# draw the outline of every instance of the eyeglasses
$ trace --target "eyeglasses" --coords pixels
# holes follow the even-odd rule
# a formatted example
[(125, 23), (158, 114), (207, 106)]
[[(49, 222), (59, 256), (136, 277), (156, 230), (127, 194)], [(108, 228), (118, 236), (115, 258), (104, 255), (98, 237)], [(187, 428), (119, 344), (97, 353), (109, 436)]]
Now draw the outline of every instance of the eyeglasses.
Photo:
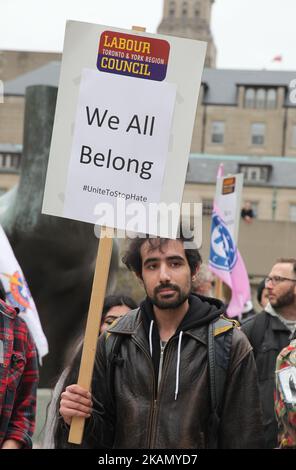
[(296, 282), (296, 279), (287, 278), (285, 277), (277, 276), (269, 277), (269, 276), (265, 278), (265, 287), (270, 281), (273, 286), (277, 285), (282, 282), (287, 281)]

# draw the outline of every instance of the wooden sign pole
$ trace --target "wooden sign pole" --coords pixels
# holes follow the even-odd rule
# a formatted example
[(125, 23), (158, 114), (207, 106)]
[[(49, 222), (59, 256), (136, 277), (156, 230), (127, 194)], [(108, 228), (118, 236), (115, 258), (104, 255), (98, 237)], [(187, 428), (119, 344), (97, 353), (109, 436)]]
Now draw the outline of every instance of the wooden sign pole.
[(145, 32), (146, 30), (146, 28), (141, 26), (132, 26), (132, 30), (141, 32)]
[[(89, 391), (91, 386), (97, 343), (101, 320), (101, 316), (107, 283), (111, 258), (113, 237), (114, 232), (113, 229), (102, 227), (96, 264), (93, 283), (90, 303), (86, 328), (82, 356), (79, 373), (78, 381), (78, 385)], [(76, 444), (81, 444), (83, 436), (84, 427), (85, 423), (85, 419), (80, 417), (73, 417), (71, 423), (68, 442)], [(131, 30), (145, 32), (146, 28), (138, 26), (133, 26)]]
[[(84, 341), (83, 349), (79, 373), (78, 385), (89, 391), (91, 386), (92, 377), (98, 338), (105, 295), (112, 252), (113, 236), (113, 229), (102, 227), (96, 263), (91, 296)], [(73, 417), (72, 419), (68, 442), (76, 444), (81, 444), (84, 430), (85, 419), (80, 417)]]

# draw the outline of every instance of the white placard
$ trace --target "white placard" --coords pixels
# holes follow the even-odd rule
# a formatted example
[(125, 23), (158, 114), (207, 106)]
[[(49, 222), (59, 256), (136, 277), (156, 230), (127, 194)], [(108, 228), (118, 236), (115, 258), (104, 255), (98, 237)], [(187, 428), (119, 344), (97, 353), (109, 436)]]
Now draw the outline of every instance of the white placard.
[(224, 221), (236, 244), (237, 244), (238, 240), (239, 223), (240, 219), (241, 203), (241, 199), (243, 183), (243, 174), (237, 174), (233, 175), (228, 175), (217, 179), (215, 201), (220, 210), (222, 216)]
[(100, 211), (100, 204), (109, 203), (115, 210), (105, 214), (106, 225), (124, 229), (125, 225), (123, 218), (117, 216), (113, 222), (112, 215), (116, 213), (118, 198), (128, 202), (140, 202), (144, 205), (160, 202), (162, 184), (168, 151), (171, 125), (176, 95), (176, 85), (145, 80), (136, 80), (116, 75), (103, 74), (93, 70), (84, 69), (82, 74), (69, 169), (64, 210), (64, 216), (97, 224)]
[[(63, 217), (163, 236), (168, 236), (167, 227), (151, 223), (147, 229), (147, 213), (141, 216), (135, 230), (128, 220), (98, 221), (100, 214), (95, 210), (96, 202), (109, 203), (116, 200), (110, 193), (113, 189), (123, 193), (138, 194), (142, 202), (143, 208), (152, 201), (169, 206), (173, 203), (181, 206), (197, 104), (206, 50), (206, 42), (119, 29), (95, 24), (67, 21), (60, 80), (42, 210), (45, 214)], [(128, 173), (110, 166), (110, 162), (119, 168), (123, 161), (119, 158), (114, 162), (114, 156), (126, 159), (136, 159), (140, 162), (152, 161), (153, 176), (148, 180), (139, 177), (139, 172), (131, 174), (132, 162)], [(109, 109), (103, 125), (96, 130), (85, 122), (85, 107), (88, 102), (91, 121), (93, 109), (98, 108), (100, 121), (105, 109)], [(129, 132), (124, 131), (128, 120), (137, 114), (142, 134)], [(85, 146), (84, 157), (97, 154), (96, 165), (79, 163), (81, 155), (81, 144), (91, 148), (91, 152)], [(148, 132), (153, 128), (152, 137), (143, 133), (146, 124)], [(107, 163), (110, 148), (109, 168), (99, 165)], [(102, 188), (110, 189), (108, 195), (102, 192)], [(108, 116), (111, 120), (107, 128)], [(85, 184), (88, 190), (82, 190)], [(107, 208), (106, 217), (110, 215)], [(145, 115), (148, 120), (145, 125)], [(125, 200), (116, 198), (121, 202)]]

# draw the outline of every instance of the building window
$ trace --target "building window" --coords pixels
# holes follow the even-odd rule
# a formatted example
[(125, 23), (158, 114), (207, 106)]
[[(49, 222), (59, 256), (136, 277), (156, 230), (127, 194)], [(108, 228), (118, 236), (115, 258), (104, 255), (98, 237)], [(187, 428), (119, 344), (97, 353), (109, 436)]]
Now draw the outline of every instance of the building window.
[(171, 1), (169, 5), (169, 16), (174, 16), (175, 14), (175, 1)]
[(263, 123), (253, 123), (251, 126), (251, 141), (252, 145), (259, 146), (263, 146), (265, 141), (265, 124)]
[(212, 215), (213, 207), (213, 200), (209, 199), (203, 199), (202, 202), (202, 215)]
[(289, 220), (292, 222), (296, 222), (296, 203), (293, 203), (289, 205)]
[(214, 121), (212, 122), (211, 139), (211, 143), (218, 144), (223, 144), (224, 142), (224, 133), (225, 123), (222, 121)]
[(13, 154), (11, 158), (11, 165), (13, 168), (18, 169), (20, 165), (20, 154)]
[(188, 6), (187, 2), (183, 2), (182, 7), (182, 16), (187, 16), (188, 12)]
[(266, 105), (266, 90), (261, 88), (262, 89), (258, 89), (256, 93), (256, 108), (259, 109), (264, 109)]
[(0, 168), (5, 168), (6, 166), (6, 155), (4, 154), (0, 154)]
[(267, 109), (275, 109), (277, 105), (277, 94), (275, 89), (269, 89), (267, 92), (267, 102), (266, 100), (267, 105)]
[(252, 88), (247, 88), (245, 94), (245, 108), (254, 108), (255, 106), (255, 90)]
[(274, 88), (245, 88), (245, 102), (244, 104), (245, 108), (268, 109), (275, 109), (277, 105), (277, 90)]
[(267, 167), (261, 166), (260, 169), (260, 181), (262, 181), (267, 182), (269, 178), (269, 167)]
[(248, 165), (240, 164), (238, 168), (238, 172), (244, 174), (244, 179), (246, 183), (267, 183), (269, 180), (271, 172), (271, 166), (269, 165)]
[(15, 153), (9, 154), (11, 153), (0, 153), (0, 169), (18, 169), (20, 165), (20, 154)]

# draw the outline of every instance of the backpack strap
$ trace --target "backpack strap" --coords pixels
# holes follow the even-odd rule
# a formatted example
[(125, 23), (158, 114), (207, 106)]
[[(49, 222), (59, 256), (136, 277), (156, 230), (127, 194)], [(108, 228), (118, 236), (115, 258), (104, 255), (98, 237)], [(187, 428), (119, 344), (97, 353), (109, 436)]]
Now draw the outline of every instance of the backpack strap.
[(111, 334), (107, 333), (106, 338), (106, 347), (105, 345), (106, 350), (107, 366), (106, 373), (107, 377), (107, 383), (109, 394), (109, 398), (114, 406), (114, 381), (115, 367), (119, 362), (118, 356), (121, 345), (123, 339), (122, 335), (115, 334)]
[(264, 311), (262, 311), (262, 312), (256, 315), (253, 321), (250, 332), (249, 340), (253, 348), (254, 357), (256, 358), (259, 349), (263, 341), (265, 332), (267, 330), (270, 316)]
[(222, 411), (225, 386), (231, 351), (233, 329), (237, 326), (237, 322), (225, 318), (222, 316), (209, 324), (208, 333), (208, 360), (210, 387), (211, 409), (208, 432), (209, 440), (208, 448), (218, 448), (219, 429)]

